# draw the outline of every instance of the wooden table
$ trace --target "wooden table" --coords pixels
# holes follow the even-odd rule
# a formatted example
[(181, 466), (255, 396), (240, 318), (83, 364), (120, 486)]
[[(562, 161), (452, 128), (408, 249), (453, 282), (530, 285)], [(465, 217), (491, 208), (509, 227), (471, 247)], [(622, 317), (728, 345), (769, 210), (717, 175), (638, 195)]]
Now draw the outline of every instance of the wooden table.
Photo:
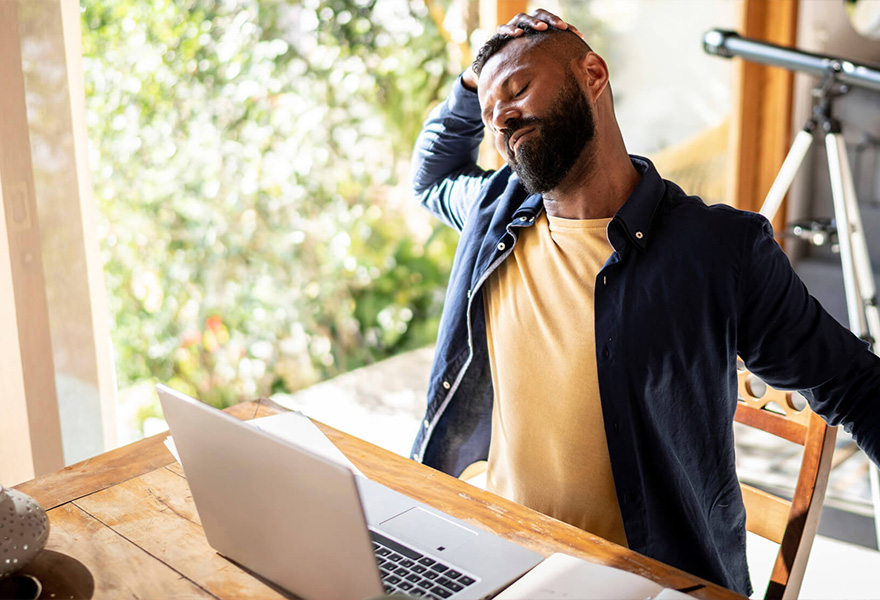
[[(284, 598), (285, 594), (218, 555), (206, 541), (183, 471), (163, 443), (167, 434), (156, 435), (15, 487), (35, 498), (48, 511), (51, 527), (47, 547), (21, 572), (37, 577), (43, 584), (42, 598), (160, 598), (181, 597), (204, 598)], [(691, 595), (709, 600), (742, 599), (737, 594), (577, 529), (324, 425), (317, 425), (366, 476), (544, 555), (559, 551), (640, 574), (671, 588), (695, 588)], [(227, 411), (243, 420), (269, 415), (285, 410), (270, 401), (262, 400), (235, 405)]]

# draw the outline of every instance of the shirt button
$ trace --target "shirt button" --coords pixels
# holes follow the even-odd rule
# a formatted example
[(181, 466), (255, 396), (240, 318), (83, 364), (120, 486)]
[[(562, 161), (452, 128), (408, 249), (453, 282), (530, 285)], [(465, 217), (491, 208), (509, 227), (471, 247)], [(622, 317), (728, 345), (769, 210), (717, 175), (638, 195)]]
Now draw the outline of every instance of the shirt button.
[(529, 220), (530, 219), (526, 216), (519, 217), (521, 222), (525, 222)]
[(638, 239), (642, 239), (644, 236), (642, 232), (641, 231), (637, 231), (635, 234), (636, 238)]
[(444, 381), (442, 384), (443, 388), (448, 390), (451, 388), (451, 384), (447, 381)]
[(497, 246), (497, 248), (500, 252), (501, 251), (505, 250), (506, 246), (504, 242), (500, 242)]
[(428, 420), (424, 420), (423, 425), (426, 430), (429, 426), (429, 424)]
[(412, 457), (413, 460), (418, 460), (418, 454), (413, 454)]
[(615, 432), (619, 432), (619, 422), (617, 421), (616, 420), (613, 424), (613, 429)]
[(608, 359), (610, 355), (609, 349), (605, 348), (602, 353), (602, 356), (604, 359)]
[(625, 493), (624, 496), (624, 502), (628, 504), (628, 503), (632, 502), (632, 495), (629, 493)]

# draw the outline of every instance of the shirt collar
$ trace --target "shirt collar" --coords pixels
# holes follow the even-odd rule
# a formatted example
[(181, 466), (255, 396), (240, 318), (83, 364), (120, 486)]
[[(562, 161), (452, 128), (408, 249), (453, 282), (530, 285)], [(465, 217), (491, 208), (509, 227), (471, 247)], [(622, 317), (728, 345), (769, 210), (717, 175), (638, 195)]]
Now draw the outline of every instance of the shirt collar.
[[(616, 223), (627, 239), (643, 252), (646, 248), (651, 234), (651, 225), (656, 211), (666, 191), (666, 185), (649, 159), (634, 155), (629, 155), (633, 165), (640, 174), (640, 180), (630, 196), (612, 219), (612, 223)], [(521, 198), (516, 198), (514, 204), (520, 204), (513, 216), (515, 224), (530, 225), (543, 209), (543, 198), (541, 194), (528, 195), (522, 186), (514, 186)], [(612, 235), (610, 240), (615, 249), (620, 249), (619, 239)]]
[[(529, 195), (521, 184), (514, 187), (514, 193), (520, 195), (520, 198), (515, 199), (515, 203), (520, 205), (513, 214), (514, 223), (531, 225), (531, 224), (544, 208), (543, 203), (543, 196), (539, 193)], [(518, 177), (515, 173), (511, 176), (514, 181), (518, 182)]]
[[(666, 185), (649, 159), (640, 156), (630, 155), (631, 161), (641, 176), (637, 185), (629, 197), (613, 218), (612, 223), (617, 223), (629, 241), (642, 251), (646, 249), (651, 236), (651, 226), (658, 207), (666, 191)], [(614, 238), (610, 240), (617, 250)]]

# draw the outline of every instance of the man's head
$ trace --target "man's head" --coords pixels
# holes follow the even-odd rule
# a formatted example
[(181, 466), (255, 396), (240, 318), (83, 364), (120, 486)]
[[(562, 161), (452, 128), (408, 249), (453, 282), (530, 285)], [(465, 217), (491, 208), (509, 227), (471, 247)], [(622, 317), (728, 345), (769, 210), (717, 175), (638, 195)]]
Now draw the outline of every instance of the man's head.
[(523, 33), (517, 36), (499, 33), (492, 36), (479, 50), (472, 66), (476, 74), (480, 74), (487, 61), (513, 40), (521, 40), (529, 42), (533, 45), (538, 44), (544, 45), (561, 60), (581, 57), (592, 50), (589, 46), (580, 36), (570, 29), (564, 30), (549, 25), (547, 29), (541, 30), (522, 24), (518, 27)]
[(560, 183), (588, 149), (596, 131), (592, 107), (607, 83), (607, 69), (602, 61), (576, 33), (551, 27), (545, 30), (537, 30), (524, 25), (520, 36), (496, 34), (481, 49), (472, 67), (479, 76), (478, 92), (483, 110), (483, 119), (495, 136), (496, 146), (517, 174), (529, 192), (549, 192)]

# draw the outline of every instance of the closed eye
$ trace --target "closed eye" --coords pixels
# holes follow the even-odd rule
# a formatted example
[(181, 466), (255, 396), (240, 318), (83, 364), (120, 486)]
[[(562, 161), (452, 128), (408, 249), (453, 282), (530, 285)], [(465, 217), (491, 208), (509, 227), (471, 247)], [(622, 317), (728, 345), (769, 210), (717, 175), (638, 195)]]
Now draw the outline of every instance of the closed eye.
[(528, 89), (529, 85), (530, 84), (527, 84), (519, 90), (515, 95), (514, 97), (516, 98), (519, 97)]

